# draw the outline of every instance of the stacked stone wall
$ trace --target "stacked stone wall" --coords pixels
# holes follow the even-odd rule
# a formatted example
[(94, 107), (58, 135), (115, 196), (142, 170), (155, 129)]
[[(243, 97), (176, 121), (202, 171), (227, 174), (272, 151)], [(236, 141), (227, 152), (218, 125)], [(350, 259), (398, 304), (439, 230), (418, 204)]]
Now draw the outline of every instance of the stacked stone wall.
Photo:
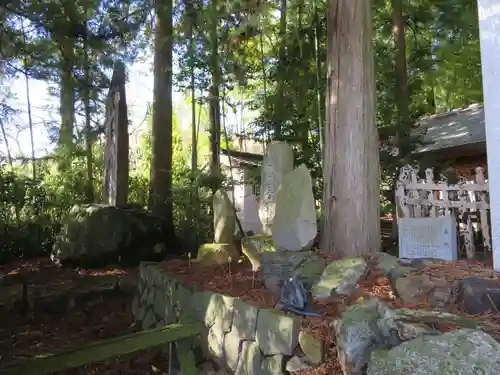
[(243, 300), (213, 292), (197, 290), (170, 275), (157, 263), (142, 263), (140, 267), (140, 278), (133, 304), (135, 319), (146, 329), (156, 326), (186, 321), (199, 321), (205, 323), (206, 331), (192, 340), (192, 347), (197, 355), (197, 361), (212, 360), (227, 372), (239, 375), (250, 375), (283, 374), (300, 370), (323, 361), (323, 345), (311, 335), (301, 329), (301, 318), (286, 315), (278, 310), (274, 309), (258, 308)]

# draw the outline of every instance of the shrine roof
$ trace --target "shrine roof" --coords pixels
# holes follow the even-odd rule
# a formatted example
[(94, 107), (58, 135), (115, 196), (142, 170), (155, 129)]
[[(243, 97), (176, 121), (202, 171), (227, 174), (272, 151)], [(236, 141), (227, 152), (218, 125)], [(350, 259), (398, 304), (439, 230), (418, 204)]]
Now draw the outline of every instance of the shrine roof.
[(221, 148), (221, 154), (227, 156), (231, 158), (231, 164), (236, 165), (245, 166), (243, 165), (250, 166), (259, 166), (262, 164), (263, 156), (262, 154), (258, 154), (254, 153), (231, 150), (228, 150), (224, 148)]
[(460, 146), (468, 144), (486, 142), (485, 129), (484, 112), (483, 103), (478, 104), (474, 104), (466, 108), (456, 109), (443, 114), (439, 114), (423, 118), (419, 122), (419, 126), (414, 132), (418, 134), (422, 130), (423, 138), (423, 144), (415, 152), (420, 153)]

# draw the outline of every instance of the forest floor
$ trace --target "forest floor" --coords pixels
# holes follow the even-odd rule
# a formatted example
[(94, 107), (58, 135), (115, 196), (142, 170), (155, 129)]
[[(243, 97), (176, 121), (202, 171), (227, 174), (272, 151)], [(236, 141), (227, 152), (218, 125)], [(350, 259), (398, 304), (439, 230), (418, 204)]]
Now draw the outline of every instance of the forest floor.
[[(34, 357), (38, 355), (57, 352), (87, 344), (106, 338), (118, 337), (141, 329), (133, 325), (132, 300), (131, 294), (115, 293), (88, 304), (86, 308), (76, 308), (66, 313), (57, 314), (40, 311), (31, 311), (26, 317), (19, 313), (0, 312), (0, 349), (1, 357), (0, 368), (11, 361)], [(134, 374), (155, 375), (167, 374), (166, 360), (161, 357), (161, 349), (156, 348), (94, 364), (60, 372), (56, 375), (130, 375)], [(30, 284), (44, 285), (56, 281), (62, 283), (99, 275), (121, 275), (134, 273), (136, 270), (116, 269), (111, 268), (95, 271), (61, 269), (55, 266), (47, 259), (37, 259), (37, 260), (13, 262), (0, 268), (0, 278), (10, 275), (24, 276)]]
[[(115, 337), (140, 330), (133, 322), (131, 293), (116, 293), (86, 305), (58, 314), (33, 310), (26, 316), (19, 313), (0, 312), (0, 373), (2, 365), (13, 361), (72, 348), (107, 338)], [(330, 322), (341, 314), (348, 305), (364, 297), (377, 297), (394, 307), (429, 308), (424, 299), (417, 305), (404, 305), (395, 296), (387, 279), (378, 267), (378, 261), (370, 261), (366, 277), (359, 282), (354, 293), (347, 299), (331, 299), (321, 303), (310, 301), (310, 308), (325, 315), (321, 318), (303, 318), (303, 326), (326, 341), (328, 349), (327, 361), (318, 368), (300, 375), (343, 375), (336, 357), (334, 334)], [(260, 307), (273, 307), (279, 297), (264, 287), (247, 265), (239, 264), (217, 268), (207, 268), (181, 260), (170, 260), (163, 265), (169, 273), (176, 275), (187, 283), (201, 288), (245, 299)], [(137, 269), (108, 268), (99, 270), (73, 270), (56, 267), (47, 258), (38, 260), (14, 262), (0, 268), (0, 289), (5, 285), (4, 281), (13, 275), (23, 276), (29, 284), (46, 285), (54, 282), (71, 283), (78, 279), (109, 275), (128, 275), (132, 277), (137, 275)], [(58, 375), (109, 375), (128, 374), (161, 375), (167, 373), (167, 363), (161, 355), (161, 349), (152, 349), (58, 373)], [(496, 278), (490, 262), (457, 261), (440, 263), (426, 267), (421, 271), (439, 279), (454, 280), (472, 275), (478, 275), (485, 278)], [(475, 320), (488, 322), (500, 327), (500, 311), (477, 316), (466, 316)], [(446, 331), (457, 327), (437, 325), (438, 330)], [(333, 260), (333, 256), (322, 254), (328, 259)], [(457, 308), (454, 313), (464, 315)]]

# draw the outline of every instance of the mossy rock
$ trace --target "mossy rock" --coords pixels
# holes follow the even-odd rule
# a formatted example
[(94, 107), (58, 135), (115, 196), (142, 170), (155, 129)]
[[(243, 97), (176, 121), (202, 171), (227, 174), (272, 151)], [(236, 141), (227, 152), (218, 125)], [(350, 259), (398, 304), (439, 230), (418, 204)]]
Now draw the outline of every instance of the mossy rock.
[(165, 225), (164, 219), (141, 208), (133, 207), (118, 207), (101, 204), (88, 204), (86, 205), (75, 205), (64, 220), (61, 231), (56, 238), (51, 256), (52, 260), (58, 264), (79, 266), (98, 267), (111, 263), (124, 263), (132, 265), (138, 264), (140, 260), (162, 261), (167, 251), (165, 241), (168, 236), (164, 231)]
[(204, 266), (215, 266), (227, 264), (231, 261), (235, 261), (240, 257), (234, 244), (222, 243), (205, 243), (207, 244), (202, 244), (198, 250), (197, 258), (192, 262), (198, 263)]

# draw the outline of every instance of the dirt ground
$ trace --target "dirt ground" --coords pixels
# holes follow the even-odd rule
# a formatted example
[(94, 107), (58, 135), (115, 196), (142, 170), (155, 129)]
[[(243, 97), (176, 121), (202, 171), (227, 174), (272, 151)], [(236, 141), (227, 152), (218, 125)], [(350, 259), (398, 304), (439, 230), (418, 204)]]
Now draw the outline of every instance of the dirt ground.
[[(108, 298), (92, 303), (85, 307), (57, 315), (36, 311), (25, 316), (17, 313), (0, 312), (0, 348), (1, 358), (0, 367), (11, 361), (59, 351), (103, 339), (120, 336), (141, 329), (132, 324), (131, 295), (117, 293)], [(238, 264), (216, 268), (205, 268), (186, 260), (167, 261), (164, 266), (168, 272), (195, 286), (248, 300), (261, 307), (272, 307), (277, 299), (258, 279), (248, 266)], [(334, 335), (328, 322), (339, 315), (349, 304), (363, 297), (375, 296), (396, 307), (427, 308), (424, 300), (417, 306), (406, 306), (396, 299), (387, 279), (380, 270), (376, 261), (371, 261), (365, 278), (358, 283), (355, 293), (348, 299), (331, 300), (321, 303), (310, 302), (313, 309), (324, 314), (322, 318), (303, 318), (304, 326), (328, 342), (328, 360), (319, 368), (301, 375), (342, 375), (336, 356)], [(103, 275), (134, 275), (138, 271), (134, 269), (109, 268), (97, 270), (73, 270), (58, 268), (47, 259), (14, 262), (0, 268), (0, 291), (3, 286), (25, 278), (29, 284), (50, 284), (56, 280), (62, 283), (77, 279)], [(60, 374), (93, 375), (166, 374), (167, 363), (161, 356), (160, 349), (153, 349), (99, 363), (58, 373)], [(491, 262), (456, 261), (430, 266), (421, 270), (436, 278), (452, 280), (472, 275), (479, 275), (486, 278), (493, 277)], [(484, 316), (472, 317), (478, 320), (487, 321), (500, 326), (500, 312), (494, 312)], [(455, 327), (437, 327), (445, 331)], [(333, 257), (323, 254), (328, 259)]]
[[(0, 351), (1, 355), (0, 374), (2, 366), (12, 361), (44, 354), (57, 352), (97, 341), (106, 338), (117, 337), (141, 329), (132, 325), (133, 317), (131, 310), (131, 295), (117, 293), (110, 297), (91, 304), (85, 309), (76, 309), (64, 314), (49, 314), (35, 310), (26, 316), (16, 313), (0, 312)], [(107, 361), (57, 373), (57, 375), (124, 375), (130, 374), (159, 375), (167, 374), (166, 364), (159, 349), (153, 349), (115, 358)], [(0, 278), (12, 283), (16, 278), (9, 275), (25, 276), (30, 284), (34, 283), (39, 285), (57, 280), (63, 282), (94, 275), (128, 274), (136, 271), (130, 270), (109, 268), (101, 270), (67, 270), (56, 267), (47, 259), (38, 259), (30, 261), (22, 261), (14, 262), (0, 268)]]

